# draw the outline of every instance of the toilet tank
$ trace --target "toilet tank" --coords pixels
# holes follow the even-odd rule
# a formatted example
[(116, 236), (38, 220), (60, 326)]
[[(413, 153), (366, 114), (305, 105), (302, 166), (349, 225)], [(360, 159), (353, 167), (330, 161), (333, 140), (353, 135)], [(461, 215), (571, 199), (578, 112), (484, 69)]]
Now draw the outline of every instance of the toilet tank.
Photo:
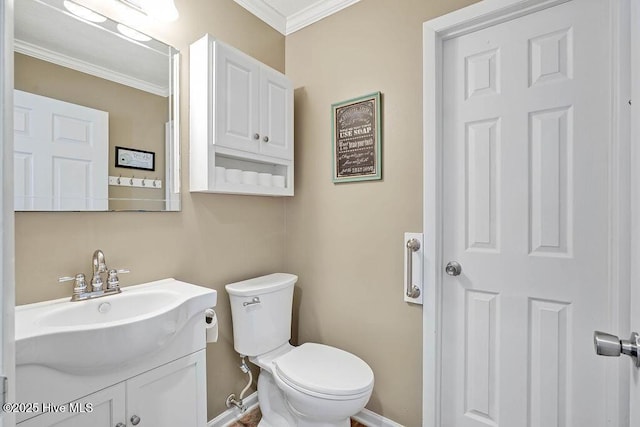
[(248, 356), (255, 356), (266, 353), (279, 347), (289, 341), (291, 337), (291, 324), (293, 293), (294, 286), (298, 278), (294, 274), (280, 273), (276, 273), (226, 285), (225, 289), (229, 295), (232, 315), (234, 347), (238, 353)]

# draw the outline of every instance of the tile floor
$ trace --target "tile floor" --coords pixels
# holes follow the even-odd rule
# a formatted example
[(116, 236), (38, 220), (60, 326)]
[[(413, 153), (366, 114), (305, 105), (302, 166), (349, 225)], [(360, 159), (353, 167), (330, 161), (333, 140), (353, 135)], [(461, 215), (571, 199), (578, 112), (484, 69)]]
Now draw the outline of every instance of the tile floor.
[[(255, 408), (255, 409), (245, 415), (238, 421), (231, 425), (230, 427), (256, 427), (261, 419), (261, 413), (259, 408)], [(351, 427), (367, 427), (367, 426), (352, 419), (351, 423)]]

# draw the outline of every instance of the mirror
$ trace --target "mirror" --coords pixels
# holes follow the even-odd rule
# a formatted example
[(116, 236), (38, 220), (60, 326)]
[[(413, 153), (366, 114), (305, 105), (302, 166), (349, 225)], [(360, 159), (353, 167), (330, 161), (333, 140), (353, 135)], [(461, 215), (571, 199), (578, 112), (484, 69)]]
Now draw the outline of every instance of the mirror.
[(14, 146), (15, 210), (54, 211), (108, 211), (124, 210), (147, 211), (180, 211), (178, 101), (178, 51), (174, 48), (84, 8), (84, 18), (71, 12), (77, 4), (67, 0), (20, 0), (15, 3)]

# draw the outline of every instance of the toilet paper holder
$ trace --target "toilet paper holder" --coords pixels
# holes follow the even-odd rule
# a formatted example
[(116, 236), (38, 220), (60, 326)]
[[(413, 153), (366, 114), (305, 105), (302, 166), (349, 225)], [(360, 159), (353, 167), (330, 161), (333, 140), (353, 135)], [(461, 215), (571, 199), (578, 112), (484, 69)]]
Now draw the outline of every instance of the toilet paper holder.
[(205, 320), (206, 338), (206, 342), (210, 343), (217, 342), (218, 338), (218, 323), (216, 314), (213, 308), (209, 308), (204, 311)]
[(204, 313), (205, 315), (205, 321), (208, 325), (212, 323), (213, 322), (217, 322), (217, 317), (215, 312), (213, 309), (209, 308), (210, 309), (206, 309)]

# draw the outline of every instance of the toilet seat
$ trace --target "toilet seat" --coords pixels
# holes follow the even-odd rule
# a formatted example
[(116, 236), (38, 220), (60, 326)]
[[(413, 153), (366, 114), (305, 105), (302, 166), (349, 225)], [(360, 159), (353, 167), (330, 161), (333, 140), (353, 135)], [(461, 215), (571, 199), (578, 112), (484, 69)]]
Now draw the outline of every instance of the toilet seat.
[(275, 373), (280, 380), (289, 386), (303, 393), (318, 397), (337, 400), (351, 399), (370, 392), (373, 386), (374, 378), (372, 370), (363, 360), (352, 354), (336, 348), (316, 343), (304, 343), (272, 361), (275, 366)]

